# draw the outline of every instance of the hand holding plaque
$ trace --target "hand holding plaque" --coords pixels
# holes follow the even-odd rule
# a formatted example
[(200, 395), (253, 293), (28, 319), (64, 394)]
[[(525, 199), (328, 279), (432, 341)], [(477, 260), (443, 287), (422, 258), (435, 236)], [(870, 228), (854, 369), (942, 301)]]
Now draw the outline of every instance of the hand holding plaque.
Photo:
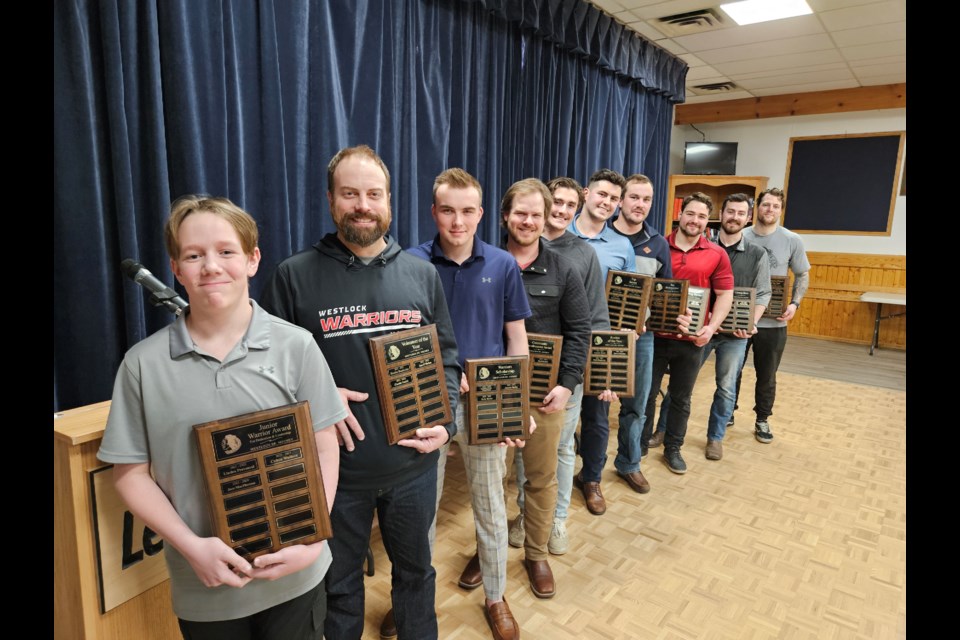
[(331, 537), (332, 533), (308, 402), (294, 404), (196, 425), (194, 429), (211, 511), (215, 535), (247, 560), (296, 544), (311, 544)]
[(369, 341), (373, 362), (374, 373), (381, 409), (389, 443), (393, 445), (402, 439), (415, 437), (417, 428), (446, 424), (453, 420), (446, 384), (436, 325), (428, 325), (373, 338)]

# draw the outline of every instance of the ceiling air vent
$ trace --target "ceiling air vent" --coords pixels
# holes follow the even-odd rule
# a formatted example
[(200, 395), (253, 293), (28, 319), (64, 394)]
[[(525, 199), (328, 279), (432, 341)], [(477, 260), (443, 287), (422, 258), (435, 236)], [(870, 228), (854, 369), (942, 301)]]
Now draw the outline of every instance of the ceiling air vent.
[(730, 92), (738, 89), (737, 84), (727, 81), (729, 82), (713, 83), (693, 86), (688, 88), (696, 95), (709, 95)]
[(657, 18), (654, 25), (667, 36), (674, 37), (711, 31), (728, 26), (727, 20), (715, 7)]

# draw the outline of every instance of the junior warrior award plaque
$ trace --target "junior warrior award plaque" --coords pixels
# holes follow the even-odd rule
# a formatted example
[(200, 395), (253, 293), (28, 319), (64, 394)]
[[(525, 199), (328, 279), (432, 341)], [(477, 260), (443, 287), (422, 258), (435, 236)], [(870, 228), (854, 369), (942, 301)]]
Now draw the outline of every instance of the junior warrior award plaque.
[(296, 544), (310, 544), (331, 538), (332, 534), (308, 402), (298, 403), (196, 425), (194, 429), (212, 515), (215, 534), (247, 560)]
[(776, 276), (770, 275), (772, 293), (770, 301), (765, 310), (762, 318), (776, 318), (782, 315), (784, 311), (789, 304), (788, 293), (789, 276)]
[(495, 358), (465, 359), (466, 375), (470, 390), (462, 399), (467, 403), (464, 414), (469, 431), (469, 444), (491, 444), (501, 442), (507, 437), (514, 439), (525, 439), (529, 437), (529, 365), (527, 356), (507, 356)]
[(646, 318), (646, 313), (649, 306), (653, 287), (653, 277), (623, 271), (611, 270), (607, 275), (605, 292), (609, 313), (611, 329), (630, 329), (640, 332)]
[(389, 444), (396, 444), (399, 440), (413, 436), (418, 428), (450, 423), (453, 419), (445, 381), (443, 364), (436, 327), (432, 324), (369, 339), (377, 390)]
[(676, 318), (680, 315), (684, 314), (687, 307), (687, 294), (689, 286), (688, 280), (682, 279), (672, 279), (654, 278), (650, 306), (651, 314), (647, 321), (647, 329), (657, 332), (677, 333), (679, 329)]
[(545, 396), (558, 384), (559, 364), (563, 340), (562, 336), (546, 334), (527, 333), (530, 366), (529, 401), (531, 406), (542, 404)]
[(752, 331), (754, 327), (754, 318), (756, 290), (752, 287), (733, 287), (733, 299), (730, 311), (719, 328), (720, 333), (732, 333), (738, 330)]
[(621, 331), (596, 331), (591, 333), (591, 341), (587, 359), (583, 395), (596, 396), (608, 388), (622, 397), (632, 397), (635, 392), (635, 339), (633, 333)]

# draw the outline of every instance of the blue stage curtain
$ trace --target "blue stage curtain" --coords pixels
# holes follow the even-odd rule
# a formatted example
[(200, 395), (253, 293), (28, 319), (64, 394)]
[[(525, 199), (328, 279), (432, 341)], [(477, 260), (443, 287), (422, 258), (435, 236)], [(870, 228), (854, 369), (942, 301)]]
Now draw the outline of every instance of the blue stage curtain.
[[(333, 230), (326, 199), (326, 163), (340, 147), (365, 143), (377, 150), (392, 172), (393, 233), (405, 248), (431, 238), (435, 231), (429, 214), (433, 177), (448, 166), (462, 166), (484, 185), (483, 240), (497, 241), (499, 196), (517, 178), (568, 175), (582, 182), (598, 167), (648, 174), (661, 195), (666, 188), (673, 105), (682, 100), (686, 65), (579, 0), (498, 1), (384, 0), (166, 0), (155, 2), (74, 0), (54, 3), (54, 411), (109, 399), (117, 366), (127, 348), (171, 321), (172, 316), (147, 304), (144, 292), (120, 274), (121, 260), (135, 258), (168, 283), (174, 282), (163, 246), (162, 229), (170, 201), (188, 192), (227, 196), (258, 219), (264, 260), (250, 287), (254, 298), (276, 263)], [(652, 223), (662, 229), (662, 215)]]

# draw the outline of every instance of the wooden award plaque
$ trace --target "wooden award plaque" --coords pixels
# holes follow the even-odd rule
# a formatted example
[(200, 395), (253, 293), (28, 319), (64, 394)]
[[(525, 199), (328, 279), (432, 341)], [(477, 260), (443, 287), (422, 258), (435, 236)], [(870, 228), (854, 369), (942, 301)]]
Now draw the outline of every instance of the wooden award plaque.
[(710, 296), (711, 290), (707, 288), (689, 286), (687, 292), (687, 302), (686, 306), (692, 311), (692, 320), (690, 325), (687, 330), (689, 334), (694, 334), (702, 328), (706, 323), (710, 308)]
[(616, 392), (619, 397), (632, 397), (635, 392), (635, 339), (633, 333), (620, 331), (596, 331), (591, 333), (591, 341), (587, 361), (584, 384), (584, 395), (597, 396), (606, 389)]
[(678, 333), (679, 329), (676, 318), (680, 315), (684, 314), (687, 307), (687, 293), (689, 286), (689, 281), (684, 279), (670, 279), (654, 278), (653, 289), (650, 304), (651, 315), (647, 320), (647, 329), (657, 332)]
[(761, 317), (766, 318), (776, 318), (782, 315), (784, 311), (789, 304), (789, 295), (788, 290), (789, 276), (770, 276), (772, 293), (770, 301)]
[(628, 272), (612, 270), (607, 273), (606, 288), (606, 297), (609, 313), (611, 329), (631, 329), (640, 332), (646, 320), (646, 312), (649, 307), (653, 286), (653, 277)]
[(733, 292), (733, 299), (730, 311), (719, 328), (720, 333), (732, 333), (737, 330), (752, 332), (754, 325), (755, 304), (756, 290), (752, 287), (734, 287)]
[(369, 339), (375, 377), (382, 414), (390, 445), (396, 444), (399, 440), (413, 436), (418, 428), (450, 423), (453, 419), (446, 384), (436, 325), (432, 324)]
[(544, 398), (558, 383), (559, 364), (563, 340), (562, 336), (545, 334), (527, 333), (530, 366), (529, 375), (529, 401), (531, 405), (541, 405)]
[(469, 444), (493, 444), (503, 441), (506, 436), (512, 439), (525, 439), (529, 437), (529, 369), (528, 356), (507, 356), (494, 358), (465, 359), (467, 381), (471, 390), (460, 398), (467, 403), (464, 414), (469, 433)]
[(215, 534), (247, 560), (296, 544), (311, 544), (331, 537), (332, 533), (308, 402), (298, 403), (205, 423), (194, 426)]

